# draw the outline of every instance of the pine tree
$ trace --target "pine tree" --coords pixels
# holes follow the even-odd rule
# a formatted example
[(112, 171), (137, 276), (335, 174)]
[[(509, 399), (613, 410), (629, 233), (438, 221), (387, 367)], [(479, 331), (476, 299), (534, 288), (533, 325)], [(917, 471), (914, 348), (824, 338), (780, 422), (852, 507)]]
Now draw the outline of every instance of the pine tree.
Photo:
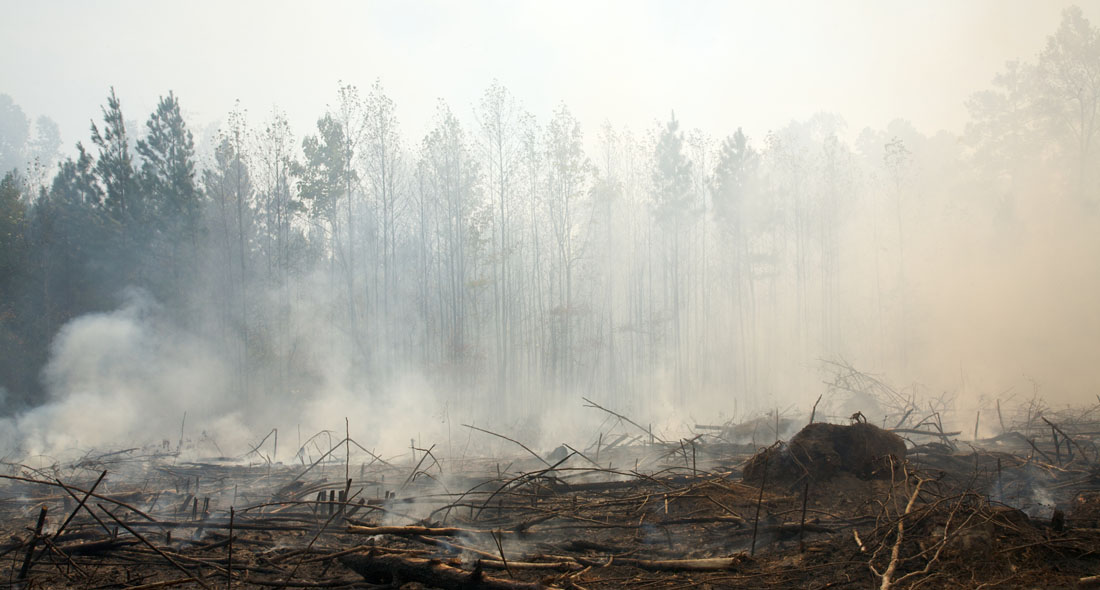
[(167, 97), (161, 97), (156, 109), (147, 122), (147, 136), (137, 142), (136, 148), (142, 159), (140, 183), (146, 201), (147, 215), (152, 218), (162, 231), (179, 230), (193, 240), (197, 231), (201, 206), (200, 193), (195, 184), (194, 146), (192, 133), (188, 130), (181, 114), (178, 100), (171, 91)]
[[(25, 365), (21, 360), (25, 343), (19, 323), (26, 318), (17, 307), (16, 295), (29, 267), (26, 261), (28, 250), (25, 237), (26, 206), (23, 200), (22, 189), (23, 182), (16, 171), (10, 171), (0, 181), (0, 390), (11, 389), (21, 392), (27, 372)], [(0, 405), (6, 401), (0, 395)]]
[(555, 242), (556, 258), (552, 273), (556, 279), (550, 290), (557, 293), (556, 307), (552, 311), (556, 317), (551, 362), (560, 387), (567, 388), (574, 384), (579, 359), (575, 353), (576, 338), (575, 325), (579, 307), (576, 300), (575, 267), (583, 252), (578, 236), (580, 215), (583, 209), (580, 199), (585, 195), (585, 185), (592, 168), (583, 151), (583, 137), (580, 124), (563, 103), (557, 109), (547, 128), (545, 154), (548, 165), (547, 174), (548, 189), (546, 201)]
[(0, 320), (5, 316), (4, 307), (10, 300), (10, 293), (17, 275), (23, 268), (22, 258), (25, 252), (25, 244), (24, 233), (26, 213), (26, 207), (22, 197), (22, 182), (18, 173), (11, 170), (0, 181), (0, 303), (0, 316)]
[(135, 171), (119, 101), (112, 86), (107, 107), (101, 109), (104, 121), (104, 128), (102, 132), (93, 121), (91, 127), (92, 141), (99, 149), (99, 157), (95, 166), (95, 171), (104, 191), (103, 207), (112, 219), (121, 224), (126, 225), (141, 219), (142, 214)]
[(654, 199), (655, 213), (658, 223), (662, 225), (679, 227), (685, 220), (691, 209), (692, 199), (692, 165), (683, 151), (683, 134), (674, 113), (662, 132), (655, 150), (655, 165), (652, 177), (654, 189)]
[(215, 266), (219, 272), (214, 281), (215, 298), (219, 303), (222, 337), (227, 347), (235, 350), (238, 382), (237, 387), (240, 392), (249, 392), (251, 347), (250, 332), (249, 285), (252, 265), (253, 223), (255, 212), (250, 170), (243, 147), (246, 130), (241, 112), (234, 111), (215, 151), (215, 166), (203, 172), (203, 187), (210, 200), (211, 253)]
[(137, 142), (136, 149), (143, 159), (139, 179), (143, 203), (142, 232), (147, 236), (149, 251), (143, 262), (145, 269), (143, 273), (161, 297), (173, 297), (179, 294), (178, 286), (190, 281), (195, 270), (201, 221), (201, 194), (195, 182), (194, 146), (191, 132), (187, 128), (181, 114), (178, 99), (170, 92), (167, 97), (162, 97), (146, 124), (147, 133), (145, 138)]
[(655, 223), (665, 232), (664, 253), (665, 271), (663, 276), (666, 304), (669, 308), (672, 326), (672, 348), (677, 387), (682, 397), (685, 387), (682, 314), (685, 303), (683, 293), (682, 260), (685, 256), (682, 246), (683, 234), (689, 222), (697, 218), (700, 211), (695, 211), (693, 205), (693, 175), (691, 162), (683, 152), (683, 134), (674, 113), (658, 140), (654, 156), (654, 167), (652, 175)]

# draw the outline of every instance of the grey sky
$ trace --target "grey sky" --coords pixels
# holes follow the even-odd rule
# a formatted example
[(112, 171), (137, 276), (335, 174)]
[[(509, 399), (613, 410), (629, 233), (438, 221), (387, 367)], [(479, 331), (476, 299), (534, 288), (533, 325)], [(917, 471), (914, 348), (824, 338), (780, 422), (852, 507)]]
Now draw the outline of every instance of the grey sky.
[[(865, 126), (882, 127), (894, 117), (908, 118), (922, 131), (960, 130), (967, 117), (963, 102), (969, 93), (985, 88), (1007, 59), (1032, 59), (1056, 27), (1067, 2), (1034, 0), (667, 2), (518, 1), (406, 2), (272, 2), (44, 1), (2, 0), (4, 19), (0, 20), (0, 93), (9, 93), (31, 118), (46, 113), (60, 123), (66, 149), (87, 137), (88, 124), (114, 84), (128, 119), (144, 121), (159, 95), (175, 90), (196, 129), (222, 118), (239, 98), (254, 120), (265, 118), (275, 104), (286, 111), (298, 133), (306, 131), (334, 98), (338, 79), (357, 84), (364, 91), (379, 77), (396, 102), (406, 138), (421, 137), (440, 97), (465, 119), (486, 86), (497, 77), (542, 121), (559, 101), (565, 101), (590, 134), (604, 120), (642, 130), (674, 109), (685, 124), (721, 136), (742, 125), (756, 140), (769, 129), (823, 110), (842, 115), (853, 132)], [(1100, 0), (1078, 2), (1092, 22), (1100, 21)]]

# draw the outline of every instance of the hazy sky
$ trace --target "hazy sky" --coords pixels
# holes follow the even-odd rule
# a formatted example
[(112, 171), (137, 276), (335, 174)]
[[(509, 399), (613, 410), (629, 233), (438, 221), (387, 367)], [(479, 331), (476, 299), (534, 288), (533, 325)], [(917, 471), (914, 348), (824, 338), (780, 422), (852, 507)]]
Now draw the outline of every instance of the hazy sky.
[[(1004, 0), (675, 2), (523, 1), (400, 2), (48, 1), (4, 0), (0, 25), (0, 93), (9, 93), (31, 118), (46, 113), (60, 124), (66, 148), (88, 136), (87, 127), (114, 84), (128, 119), (144, 122), (159, 95), (174, 89), (196, 130), (222, 118), (238, 97), (254, 121), (265, 117), (275, 104), (286, 111), (299, 133), (308, 129), (335, 96), (338, 79), (357, 84), (364, 92), (377, 77), (396, 102), (406, 138), (420, 139), (440, 97), (468, 121), (472, 106), (492, 79), (498, 78), (542, 121), (560, 100), (569, 105), (590, 135), (603, 120), (642, 130), (674, 109), (685, 125), (723, 136), (741, 125), (757, 140), (769, 129), (823, 110), (842, 115), (853, 131), (904, 116), (924, 131), (961, 130), (967, 116), (963, 103), (969, 93), (986, 87), (1007, 59), (1032, 59), (1057, 26), (1066, 2), (1047, 0)], [(1092, 22), (1100, 21), (1100, 0), (1078, 2)]]

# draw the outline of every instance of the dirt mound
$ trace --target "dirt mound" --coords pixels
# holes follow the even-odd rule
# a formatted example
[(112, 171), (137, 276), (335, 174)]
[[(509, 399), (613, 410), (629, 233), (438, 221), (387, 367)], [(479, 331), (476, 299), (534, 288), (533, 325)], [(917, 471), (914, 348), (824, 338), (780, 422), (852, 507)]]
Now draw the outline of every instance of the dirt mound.
[(789, 482), (800, 480), (807, 475), (816, 480), (822, 480), (844, 473), (863, 479), (886, 478), (890, 476), (890, 456), (897, 463), (905, 458), (906, 448), (902, 439), (897, 435), (868, 423), (856, 423), (847, 426), (815, 422), (805, 427), (786, 444), (778, 444), (753, 456), (745, 466), (742, 478), (746, 481), (759, 481), (766, 470), (768, 481)]

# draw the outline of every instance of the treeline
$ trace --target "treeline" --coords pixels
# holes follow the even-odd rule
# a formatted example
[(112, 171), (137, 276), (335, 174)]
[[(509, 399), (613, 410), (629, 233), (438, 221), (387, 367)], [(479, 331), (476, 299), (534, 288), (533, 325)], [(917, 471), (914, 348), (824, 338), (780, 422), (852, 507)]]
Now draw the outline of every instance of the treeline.
[(930, 228), (955, 218), (984, 236), (1023, 220), (1038, 200), (1059, 198), (1093, 216), (1098, 192), (1096, 141), (1100, 103), (1100, 33), (1073, 7), (1034, 62), (1011, 62), (989, 90), (970, 97), (972, 121), (963, 137), (922, 135), (901, 120), (850, 141), (841, 119), (822, 114), (752, 140), (739, 130), (722, 139), (682, 127), (676, 115), (643, 135), (604, 126), (587, 137), (565, 104), (539, 120), (499, 83), (490, 85), (466, 122), (441, 101), (427, 135), (414, 141), (402, 135), (396, 107), (379, 82), (366, 91), (340, 84), (334, 105), (299, 142), (280, 113), (256, 125), (239, 109), (229, 115), (207, 159), (200, 163), (177, 96), (163, 96), (140, 130), (126, 128), (121, 102), (112, 89), (89, 138), (48, 177), (13, 170), (0, 183), (0, 378), (8, 413), (43, 401), (50, 342), (71, 318), (117, 308), (131, 288), (148, 292), (175, 326), (205, 337), (236, 370), (224, 393), (246, 400), (300, 392), (332, 383), (384, 396), (406, 374), (426, 375), (454, 403), (494, 404), (506, 416), (584, 392), (629, 408), (663, 397), (673, 403), (703, 393), (728, 396), (750, 406), (795, 385), (786, 369), (832, 354), (858, 358), (871, 366), (902, 365), (925, 345), (917, 331), (922, 261), (938, 238)]

